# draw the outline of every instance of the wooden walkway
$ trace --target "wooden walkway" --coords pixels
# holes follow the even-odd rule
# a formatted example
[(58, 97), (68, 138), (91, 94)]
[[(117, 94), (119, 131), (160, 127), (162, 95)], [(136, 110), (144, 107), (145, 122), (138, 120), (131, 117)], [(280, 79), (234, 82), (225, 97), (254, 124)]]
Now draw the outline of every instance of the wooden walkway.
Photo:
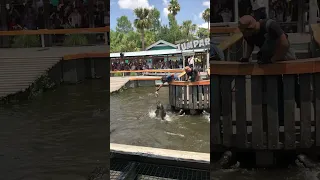
[(123, 77), (110, 77), (110, 93), (112, 93), (118, 91), (130, 81), (139, 80), (141, 81), (146, 80), (155, 80), (162, 78), (159, 76), (127, 76)]
[(130, 77), (110, 77), (110, 93), (111, 93), (115, 92), (119, 90), (124, 86), (130, 81)]
[(0, 59), (0, 63), (2, 59), (12, 58), (37, 57), (54, 57), (61, 58), (64, 56), (73, 54), (84, 53), (95, 53), (93, 52), (101, 53), (108, 52), (109, 46), (105, 45), (102, 45), (98, 46), (91, 46), (71, 47), (60, 47), (30, 48), (1, 48), (0, 51), (1, 56)]
[(20, 91), (25, 91), (37, 78), (45, 73), (45, 71), (51, 68), (61, 60), (63, 56), (72, 54), (85, 53), (100, 53), (107, 52), (108, 46), (101, 45), (103, 46), (94, 46), (72, 47), (61, 47), (39, 48), (4, 48), (0, 49), (0, 55), (1, 53), (0, 62), (0, 80), (1, 84), (0, 89), (0, 98), (16, 93)]

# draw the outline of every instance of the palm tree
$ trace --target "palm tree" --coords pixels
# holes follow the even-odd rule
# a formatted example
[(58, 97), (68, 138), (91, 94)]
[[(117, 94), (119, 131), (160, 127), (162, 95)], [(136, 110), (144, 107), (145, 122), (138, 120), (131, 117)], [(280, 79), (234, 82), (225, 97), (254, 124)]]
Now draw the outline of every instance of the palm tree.
[(186, 20), (188, 21), (183, 21), (182, 28), (183, 33), (184, 33), (187, 40), (192, 40), (194, 36), (194, 34), (196, 30), (197, 27), (194, 23), (193, 25), (191, 20)]
[(175, 17), (180, 10), (180, 6), (177, 0), (170, 0), (170, 2), (168, 8), (168, 9), (170, 13), (171, 14)]
[(137, 17), (138, 18), (134, 20), (134, 24), (137, 29), (138, 29), (141, 34), (142, 48), (142, 50), (145, 50), (145, 39), (144, 41), (145, 31), (146, 29), (150, 29), (152, 25), (152, 23), (150, 17), (150, 10), (146, 8), (137, 8), (133, 10), (135, 11), (134, 12)]
[(207, 8), (202, 14), (202, 19), (206, 22), (208, 22), (208, 29), (210, 32), (210, 8)]

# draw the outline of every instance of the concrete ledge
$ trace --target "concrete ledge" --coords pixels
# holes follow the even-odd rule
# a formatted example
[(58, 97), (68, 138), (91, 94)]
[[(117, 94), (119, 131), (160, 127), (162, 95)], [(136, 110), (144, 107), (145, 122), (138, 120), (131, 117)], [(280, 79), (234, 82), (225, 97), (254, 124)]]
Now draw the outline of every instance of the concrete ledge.
[(138, 146), (126, 145), (122, 144), (110, 143), (110, 152), (115, 153), (117, 153), (127, 155), (137, 156), (151, 158), (166, 160), (170, 160), (188, 162), (195, 163), (210, 164), (210, 154), (208, 153), (203, 153), (184, 151), (165, 149), (146, 147)]

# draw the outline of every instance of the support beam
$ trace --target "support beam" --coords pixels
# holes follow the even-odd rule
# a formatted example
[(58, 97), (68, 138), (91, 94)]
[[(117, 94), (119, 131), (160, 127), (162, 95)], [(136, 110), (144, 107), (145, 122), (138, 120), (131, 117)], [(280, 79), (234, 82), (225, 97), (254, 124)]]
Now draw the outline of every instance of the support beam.
[[(0, 15), (1, 13), (0, 24), (1, 28), (0, 29), (2, 31), (6, 31), (8, 30), (7, 21), (7, 10), (6, 8), (7, 0), (0, 0)], [(5, 47), (9, 47), (9, 37), (7, 36), (1, 36), (0, 39), (0, 44), (1, 48)]]
[(318, 7), (317, 0), (309, 0), (309, 23), (308, 23), (309, 25), (314, 24), (318, 23), (317, 22), (317, 11)]
[(298, 20), (297, 31), (298, 33), (302, 33), (304, 30), (304, 8), (305, 4), (304, 1), (297, 1), (296, 4), (297, 2), (298, 12)]

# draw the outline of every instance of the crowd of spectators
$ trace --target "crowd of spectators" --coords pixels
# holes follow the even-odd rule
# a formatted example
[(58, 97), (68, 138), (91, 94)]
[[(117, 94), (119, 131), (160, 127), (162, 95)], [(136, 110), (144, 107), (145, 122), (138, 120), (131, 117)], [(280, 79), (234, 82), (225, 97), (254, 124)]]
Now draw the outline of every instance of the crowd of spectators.
[(137, 70), (156, 69), (177, 69), (182, 68), (182, 61), (175, 61), (171, 60), (167, 61), (161, 60), (155, 60), (153, 63), (147, 60), (131, 60), (127, 62), (118, 60), (113, 60), (111, 66), (112, 71), (131, 70)]
[[(87, 1), (83, 0), (66, 0), (62, 1), (62, 0), (55, 2), (50, 0), (49, 16), (48, 29), (54, 29), (77, 28), (84, 28), (89, 27), (89, 18), (88, 5)], [(44, 16), (44, 0), (27, 0), (24, 2), (13, 1), (11, 4), (6, 4), (7, 15), (7, 26), (9, 30), (27, 29), (32, 30), (45, 28), (45, 24), (46, 20)], [(109, 25), (109, 15), (110, 11), (108, 7), (103, 0), (96, 0), (94, 3), (94, 27), (103, 27)]]

